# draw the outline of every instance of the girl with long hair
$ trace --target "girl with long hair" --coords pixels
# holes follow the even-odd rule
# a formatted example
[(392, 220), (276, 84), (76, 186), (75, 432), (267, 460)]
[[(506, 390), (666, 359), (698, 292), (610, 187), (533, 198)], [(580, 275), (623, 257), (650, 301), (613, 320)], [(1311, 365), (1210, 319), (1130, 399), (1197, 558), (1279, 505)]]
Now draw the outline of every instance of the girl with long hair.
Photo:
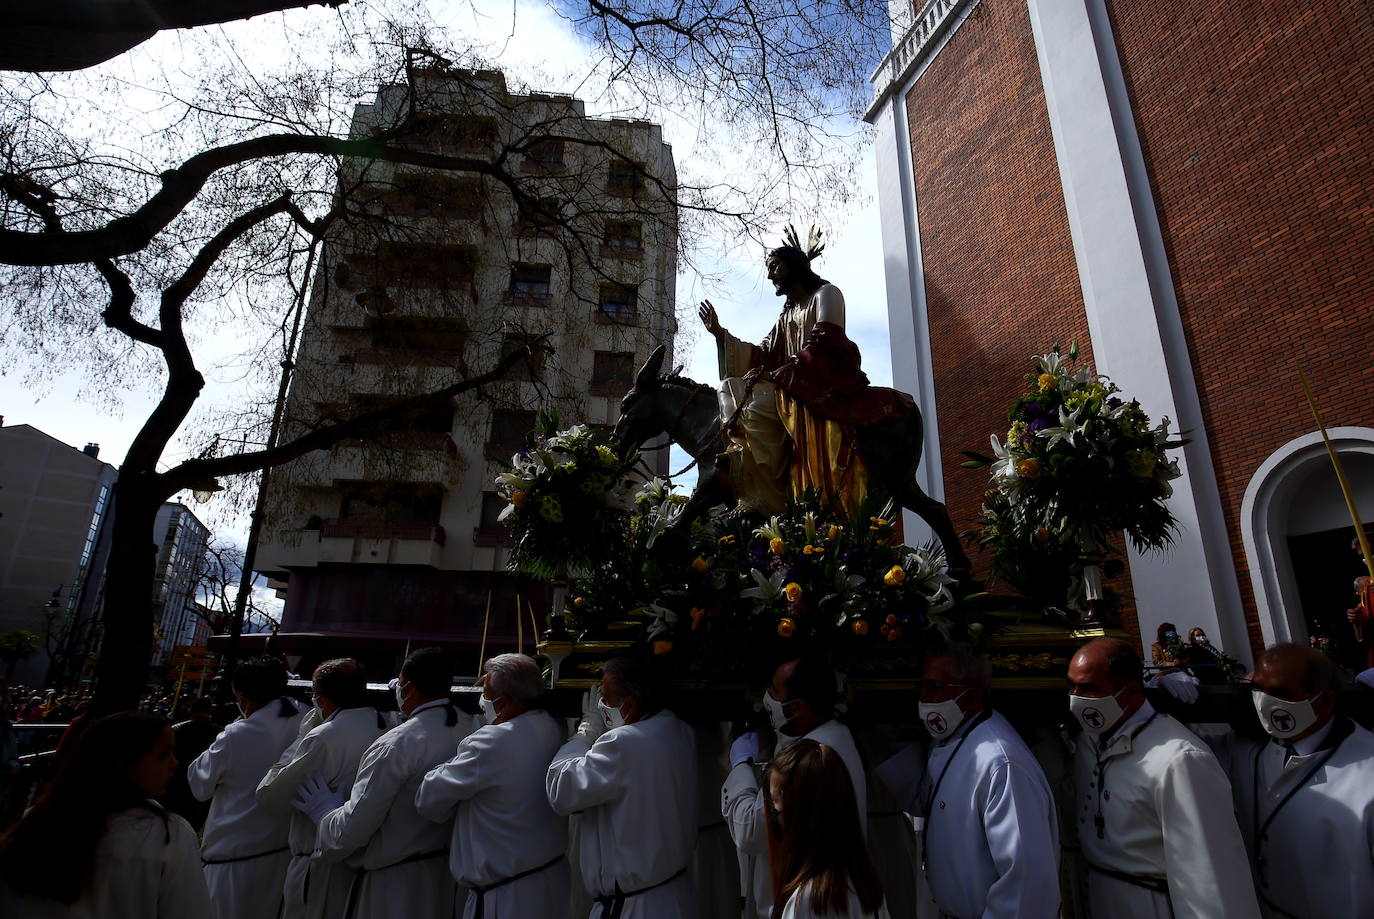
[(841, 757), (830, 747), (804, 737), (785, 746), (770, 760), (764, 785), (774, 897), (773, 919), (810, 919), (829, 916), (838, 919), (887, 919), (881, 883), (874, 869), (861, 825), (851, 782)]
[(196, 835), (183, 818), (167, 812), (152, 799), (164, 794), (176, 764), (173, 733), (166, 718), (151, 714), (125, 711), (95, 722), (85, 730), (46, 791), (20, 822), (0, 836), (0, 915), (26, 919), (75, 919), (194, 919), (211, 916), (211, 906), (201, 867)]

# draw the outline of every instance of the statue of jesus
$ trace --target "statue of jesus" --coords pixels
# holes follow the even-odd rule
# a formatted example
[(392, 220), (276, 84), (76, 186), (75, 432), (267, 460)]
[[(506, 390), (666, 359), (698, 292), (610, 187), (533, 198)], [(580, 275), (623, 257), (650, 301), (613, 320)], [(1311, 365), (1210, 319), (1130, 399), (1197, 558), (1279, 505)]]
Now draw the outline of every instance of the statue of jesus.
[(724, 330), (710, 301), (701, 302), (698, 317), (716, 340), (722, 385), (720, 399), (725, 432), (729, 483), (738, 501), (736, 511), (769, 515), (781, 511), (788, 496), (800, 498), (811, 488), (823, 503), (832, 503), (852, 515), (868, 492), (868, 474), (854, 435), (854, 427), (903, 417), (912, 407), (911, 397), (895, 390), (871, 387), (862, 369), (858, 348), (845, 335), (845, 302), (840, 289), (817, 275), (810, 265), (824, 248), (814, 227), (805, 250), (790, 227), (783, 246), (769, 251), (766, 260), (767, 274), (778, 296), (785, 298), (782, 311), (767, 337), (758, 346), (745, 342)]

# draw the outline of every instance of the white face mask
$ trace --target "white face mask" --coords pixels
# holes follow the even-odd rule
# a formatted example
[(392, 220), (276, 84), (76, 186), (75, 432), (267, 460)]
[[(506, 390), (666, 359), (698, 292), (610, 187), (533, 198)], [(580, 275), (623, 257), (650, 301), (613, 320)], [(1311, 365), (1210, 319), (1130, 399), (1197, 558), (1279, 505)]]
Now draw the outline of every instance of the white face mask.
[[(620, 708), (612, 708), (599, 698), (598, 705), (605, 723), (608, 728), (617, 728), (625, 725), (626, 723)], [(624, 703), (622, 700), (622, 708)]]
[(771, 726), (775, 732), (782, 733), (785, 725), (791, 720), (785, 713), (785, 703), (779, 702), (774, 698), (770, 690), (766, 690), (762, 702), (765, 711), (767, 715)]
[(405, 708), (404, 697), (404, 688), (410, 684), (403, 683), (398, 680), (394, 687), (394, 692), (397, 703), (398, 709), (403, 712)]
[(1124, 689), (1115, 694), (1098, 698), (1091, 698), (1074, 695), (1069, 696), (1069, 706), (1072, 713), (1086, 732), (1094, 736), (1099, 736), (1118, 722), (1125, 713), (1117, 698)]
[(935, 703), (918, 702), (918, 709), (920, 718), (926, 729), (934, 739), (940, 740), (952, 735), (965, 718), (965, 712), (959, 707), (958, 700), (969, 691), (966, 689), (953, 699)]
[(485, 723), (489, 725), (494, 723), (498, 717), (494, 704), (496, 699), (490, 699), (483, 695), (479, 695), (479, 705), (481, 709)]
[(1253, 692), (1253, 701), (1263, 727), (1269, 735), (1277, 740), (1287, 740), (1305, 732), (1319, 719), (1313, 707), (1314, 698), (1299, 702), (1288, 702), (1262, 692)]

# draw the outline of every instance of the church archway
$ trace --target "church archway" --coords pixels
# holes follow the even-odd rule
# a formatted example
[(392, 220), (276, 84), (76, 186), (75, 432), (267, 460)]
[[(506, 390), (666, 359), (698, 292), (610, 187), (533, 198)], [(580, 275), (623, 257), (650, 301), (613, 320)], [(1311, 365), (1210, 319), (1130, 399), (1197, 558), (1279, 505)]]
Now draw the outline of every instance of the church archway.
[[(1307, 643), (1314, 624), (1324, 618), (1338, 631), (1341, 610), (1354, 602), (1350, 586), (1358, 561), (1348, 548), (1354, 530), (1320, 433), (1315, 431), (1288, 442), (1262, 463), (1248, 484), (1241, 508), (1241, 529), (1264, 645), (1288, 641)], [(1374, 520), (1374, 427), (1340, 427), (1328, 432), (1347, 472), (1359, 510), (1368, 528)]]

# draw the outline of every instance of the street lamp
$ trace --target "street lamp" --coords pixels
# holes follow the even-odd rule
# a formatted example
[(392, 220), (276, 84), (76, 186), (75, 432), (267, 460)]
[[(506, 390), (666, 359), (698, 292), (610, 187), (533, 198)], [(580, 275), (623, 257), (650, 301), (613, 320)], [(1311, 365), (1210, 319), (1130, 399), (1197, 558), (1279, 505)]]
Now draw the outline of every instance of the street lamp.
[(219, 484), (217, 480), (211, 477), (194, 484), (189, 488), (195, 501), (200, 504), (204, 504), (210, 500), (214, 494), (224, 490), (223, 486)]

